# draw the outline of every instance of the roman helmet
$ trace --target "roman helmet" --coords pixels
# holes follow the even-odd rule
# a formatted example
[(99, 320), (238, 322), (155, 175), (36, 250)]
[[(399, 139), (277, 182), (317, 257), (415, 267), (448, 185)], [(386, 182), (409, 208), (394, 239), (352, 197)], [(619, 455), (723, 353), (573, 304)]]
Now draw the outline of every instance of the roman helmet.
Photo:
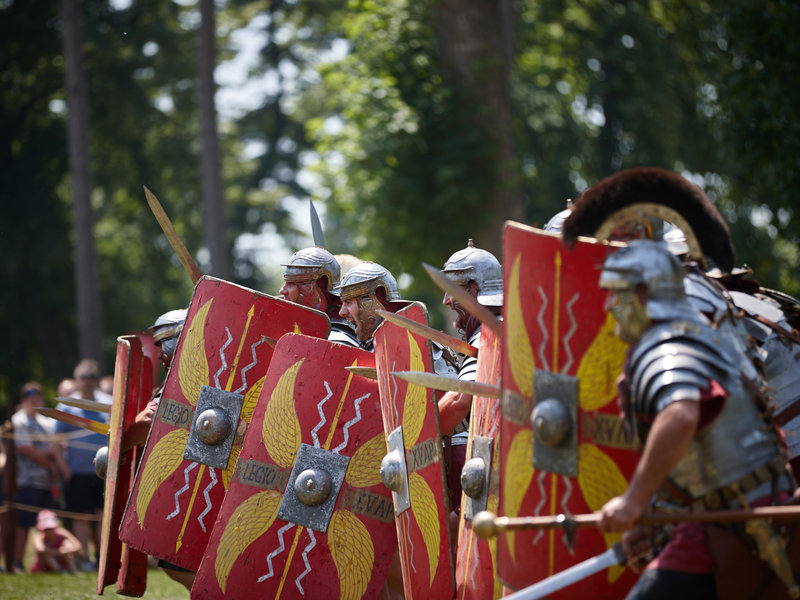
[(503, 303), (503, 281), (502, 268), (496, 257), (488, 251), (475, 247), (472, 239), (469, 239), (467, 247), (454, 253), (446, 262), (442, 272), (452, 281), (460, 285), (468, 285), (471, 281), (475, 281), (478, 291), (477, 300), (481, 305), (493, 307), (501, 307)]
[(302, 249), (294, 253), (286, 264), (281, 265), (285, 267), (284, 278), (285, 282), (304, 282), (316, 280), (324, 276), (327, 280), (326, 289), (330, 291), (339, 284), (341, 274), (339, 263), (329, 251), (320, 247), (312, 247)]
[(386, 308), (377, 295), (377, 290), (381, 290), (382, 300), (387, 303), (395, 302), (400, 300), (400, 296), (395, 278), (385, 267), (373, 262), (362, 262), (348, 271), (342, 279), (341, 285), (333, 290), (333, 293), (339, 295), (342, 301), (356, 299), (358, 307), (358, 314), (356, 326), (356, 331), (359, 341), (363, 342), (371, 338), (381, 319), (375, 312)]
[(167, 312), (158, 317), (153, 325), (148, 328), (148, 332), (152, 335), (154, 344), (160, 344), (163, 359), (171, 360), (177, 346), (177, 342), (185, 321), (187, 313), (187, 309), (176, 309)]

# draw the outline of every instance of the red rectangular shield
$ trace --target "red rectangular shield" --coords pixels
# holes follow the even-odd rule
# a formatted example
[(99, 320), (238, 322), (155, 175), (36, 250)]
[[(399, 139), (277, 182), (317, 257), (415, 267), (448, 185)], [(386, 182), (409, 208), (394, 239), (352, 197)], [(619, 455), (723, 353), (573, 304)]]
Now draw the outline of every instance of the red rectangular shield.
[(185, 322), (163, 391), (120, 530), (120, 538), (133, 547), (187, 569), (197, 571), (213, 525), (229, 482), (273, 352), (269, 339), (277, 340), (287, 332), (297, 331), (326, 338), (330, 327), (328, 317), (320, 312), (211, 277), (202, 277), (196, 285)]
[(391, 496), (380, 480), (380, 462), (386, 450), (376, 382), (347, 371), (348, 366), (375, 366), (373, 353), (306, 336), (290, 334), (278, 341), (237, 465), (192, 590), (192, 597), (207, 599), (220, 598), (345, 599), (378, 597), (396, 547)]
[[(465, 492), (462, 496), (461, 513), (459, 523), (456, 575), (457, 600), (483, 600), (500, 598), (503, 592), (502, 585), (497, 575), (497, 538), (482, 539), (472, 533), (471, 518), (478, 511), (470, 510), (473, 500)], [(470, 426), (466, 457), (489, 458), (488, 489), (476, 497), (479, 501), (485, 499), (485, 509), (496, 513), (498, 508), (498, 492), (500, 459), (499, 454), (500, 399), (474, 396), (470, 416)], [(500, 382), (502, 345), (492, 330), (482, 326), (478, 357), (476, 381), (498, 386)]]
[[(407, 598), (451, 598), (455, 590), (455, 584), (449, 532), (449, 507), (438, 418), (437, 395), (434, 390), (407, 382), (392, 375), (393, 371), (420, 371), (433, 372), (431, 349), (428, 340), (384, 320), (375, 332), (375, 356), (384, 427), (391, 452), (395, 438), (405, 466), (404, 491), (394, 495), (397, 533), (405, 594)], [(414, 302), (397, 313), (428, 326), (428, 319), (424, 305)]]
[(109, 437), (104, 499), (104, 508), (100, 534), (101, 538), (98, 565), (97, 593), (102, 594), (105, 587), (115, 582), (117, 591), (123, 595), (141, 596), (146, 589), (147, 557), (143, 553), (129, 548), (120, 541), (117, 533), (133, 480), (138, 458), (135, 448), (123, 453), (121, 449), (122, 434), (149, 399), (149, 377), (144, 371), (150, 367), (145, 362), (140, 339), (135, 336), (118, 337), (115, 366), (112, 410), (109, 425)]
[[(597, 286), (602, 265), (613, 246), (579, 240), (572, 249), (562, 245), (560, 236), (510, 222), (504, 231), (504, 302), (502, 386), (500, 515), (512, 517), (530, 515), (578, 514), (599, 510), (605, 502), (625, 490), (638, 458), (633, 442), (626, 439), (616, 400), (616, 379), (622, 369), (626, 345), (614, 335), (613, 319), (602, 309), (606, 293)], [(604, 535), (593, 529), (578, 530), (573, 553), (559, 531), (508, 531), (498, 537), (498, 567), (501, 581), (516, 590), (545, 578), (587, 558), (602, 553), (621, 537), (617, 534)], [(553, 598), (590, 597), (608, 599), (624, 597), (637, 577), (626, 567), (614, 567), (579, 582)], [(539, 428), (535, 433), (531, 420), (533, 410), (540, 405), (568, 415), (569, 426), (558, 440), (545, 438)], [(553, 414), (541, 409), (542, 424), (548, 424)]]

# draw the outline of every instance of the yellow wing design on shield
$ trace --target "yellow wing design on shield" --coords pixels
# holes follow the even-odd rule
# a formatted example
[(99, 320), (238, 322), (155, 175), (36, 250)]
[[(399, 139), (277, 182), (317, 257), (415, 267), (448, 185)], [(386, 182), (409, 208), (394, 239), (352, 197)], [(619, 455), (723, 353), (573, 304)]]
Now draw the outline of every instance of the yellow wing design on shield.
[(509, 279), (509, 292), (507, 300), (507, 320), (504, 335), (506, 339), (506, 351), (513, 380), (523, 397), (530, 398), (533, 394), (533, 381), (535, 365), (532, 346), (525, 324), (519, 288), (521, 254), (518, 254), (514, 261)]
[(438, 508), (439, 504), (428, 484), (422, 476), (415, 472), (409, 475), (408, 479), (410, 496), (414, 511), (414, 515), (424, 540), (429, 561), (431, 585), (436, 573), (436, 569), (439, 558), (440, 524), (438, 517)]
[(301, 444), (301, 435), (300, 424), (296, 414), (293, 396), (297, 374), (304, 360), (301, 359), (289, 367), (280, 377), (273, 391), (265, 412), (262, 430), (262, 435), (267, 451), (274, 462), (278, 465), (285, 468), (291, 468)]
[(579, 395), (581, 408), (586, 411), (598, 410), (613, 400), (617, 396), (616, 379), (622, 371), (627, 344), (618, 338), (614, 333), (614, 320), (611, 314), (607, 314), (604, 324), (582, 358), (577, 374), (579, 381)]
[[(588, 507), (593, 511), (597, 511), (609, 500), (624, 493), (627, 487), (627, 481), (613, 459), (593, 444), (580, 444), (578, 462), (578, 483)], [(617, 566), (610, 569), (608, 575), (609, 581), (614, 582), (624, 571), (625, 566)], [(603, 534), (608, 548), (621, 539), (621, 534), (616, 533), (612, 534)]]
[[(515, 436), (509, 448), (507, 456), (504, 475), (502, 479), (504, 504), (504, 515), (512, 517), (518, 516), (522, 501), (532, 479), (534, 471), (532, 458), (533, 454), (533, 433), (531, 429), (522, 429)], [(505, 533), (511, 558), (515, 561), (515, 548), (514, 544), (515, 534), (514, 530), (509, 530)]]
[(153, 495), (157, 489), (181, 464), (186, 444), (190, 433), (183, 429), (176, 429), (166, 434), (156, 443), (145, 464), (141, 474), (136, 504), (136, 509), (139, 526), (142, 527), (145, 514)]
[(209, 370), (205, 347), (204, 330), (205, 324), (213, 299), (212, 298), (201, 307), (193, 317), (182, 346), (178, 367), (178, 377), (181, 390), (185, 398), (192, 406), (196, 406), (200, 393), (202, 385), (207, 385), (209, 381)]
[(274, 490), (268, 490), (253, 495), (242, 502), (228, 521), (221, 535), (215, 561), (215, 574), (221, 590), (225, 594), (228, 577), (232, 567), (236, 560), (247, 548), (251, 544), (269, 529), (273, 522), (281, 501), (281, 494)]
[[(402, 420), (403, 426), (403, 434), (406, 445), (410, 447), (416, 444), (423, 426), (427, 405), (427, 388), (408, 382)], [(409, 366), (410, 371), (425, 371), (420, 347), (409, 331), (407, 331), (410, 351)]]
[(333, 513), (328, 529), (328, 541), (331, 554), (339, 576), (340, 584), (340, 600), (357, 600), (363, 597), (370, 581), (374, 563), (374, 547), (368, 530), (358, 517), (346, 510), (338, 510)]
[(381, 483), (380, 470), (381, 462), (387, 451), (385, 435), (381, 432), (358, 448), (350, 460), (345, 478), (352, 487), (367, 487)]

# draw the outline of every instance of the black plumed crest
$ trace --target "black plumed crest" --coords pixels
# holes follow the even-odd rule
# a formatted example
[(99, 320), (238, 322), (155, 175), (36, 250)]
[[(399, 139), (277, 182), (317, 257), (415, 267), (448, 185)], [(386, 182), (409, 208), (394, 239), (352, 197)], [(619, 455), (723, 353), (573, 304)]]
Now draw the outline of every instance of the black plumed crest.
[(663, 205), (676, 211), (688, 222), (698, 240), (704, 254), (712, 260), (722, 271), (730, 271), (734, 265), (734, 250), (728, 226), (715, 206), (702, 190), (677, 173), (656, 167), (639, 167), (618, 172), (602, 180), (585, 191), (574, 201), (573, 210), (564, 222), (562, 233), (565, 241), (572, 243), (580, 236), (593, 236), (603, 222), (614, 212), (635, 203), (651, 203)]

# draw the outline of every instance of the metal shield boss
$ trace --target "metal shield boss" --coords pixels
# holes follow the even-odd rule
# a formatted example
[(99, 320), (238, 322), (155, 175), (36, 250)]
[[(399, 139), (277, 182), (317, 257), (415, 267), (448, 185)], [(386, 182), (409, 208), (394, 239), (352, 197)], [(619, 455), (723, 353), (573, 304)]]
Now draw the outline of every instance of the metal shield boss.
[(391, 495), (381, 482), (379, 468), (386, 448), (376, 382), (345, 369), (352, 366), (374, 367), (374, 354), (362, 350), (302, 335), (288, 334), (279, 340), (224, 500), (192, 590), (192, 598), (370, 598), (379, 597), (396, 545)]
[[(456, 565), (456, 600), (482, 600), (500, 598), (503, 592), (502, 585), (497, 576), (497, 538), (484, 540), (473, 534), (471, 525), (473, 516), (484, 509), (496, 513), (498, 509), (499, 471), (499, 449), (500, 399), (475, 396), (472, 403), (468, 444), (465, 464), (461, 474), (462, 494)], [(502, 343), (488, 327), (482, 327), (478, 356), (476, 381), (499, 386)]]
[[(500, 516), (520, 516), (588, 513), (600, 509), (606, 501), (624, 492), (638, 458), (633, 441), (626, 438), (616, 399), (616, 378), (621, 372), (626, 345), (614, 335), (613, 318), (602, 309), (606, 293), (597, 286), (602, 264), (614, 247), (580, 240), (571, 248), (562, 245), (560, 236), (511, 222), (504, 228), (504, 305), (500, 450)], [(573, 541), (564, 531), (512, 530), (498, 535), (498, 572), (503, 584), (513, 589), (525, 587), (610, 548), (621, 536), (590, 529), (577, 530)], [(624, 565), (601, 572), (552, 597), (622, 598), (637, 578)]]
[(250, 422), (273, 351), (269, 341), (278, 339), (287, 332), (299, 331), (315, 336), (326, 337), (330, 327), (328, 318), (320, 312), (211, 277), (202, 277), (196, 285), (143, 454), (143, 458), (120, 529), (120, 538), (131, 546), (184, 568), (196, 571), (200, 564), (211, 530), (232, 476), (244, 434)]
[[(114, 376), (113, 400), (109, 425), (108, 446), (100, 450), (95, 461), (104, 461), (103, 473), (105, 481), (103, 517), (100, 526), (100, 546), (98, 557), (97, 593), (101, 595), (106, 586), (116, 583), (116, 591), (124, 595), (140, 596), (145, 592), (147, 573), (147, 555), (121, 542), (117, 533), (140, 458), (140, 448), (136, 447), (122, 453), (122, 434), (128, 426), (132, 425), (137, 414), (147, 406), (152, 388), (152, 370), (149, 360), (144, 356), (142, 340), (136, 335), (117, 337), (117, 343)], [(96, 469), (101, 466), (96, 463)]]
[[(404, 591), (407, 598), (451, 598), (455, 588), (453, 562), (451, 557), (449, 527), (449, 506), (438, 421), (437, 394), (432, 390), (392, 376), (395, 371), (433, 371), (431, 348), (427, 340), (385, 320), (374, 333), (375, 357), (380, 393), (380, 403), (388, 449), (380, 467), (384, 483), (392, 492)], [(397, 313), (428, 326), (427, 312), (423, 304), (414, 302)]]

